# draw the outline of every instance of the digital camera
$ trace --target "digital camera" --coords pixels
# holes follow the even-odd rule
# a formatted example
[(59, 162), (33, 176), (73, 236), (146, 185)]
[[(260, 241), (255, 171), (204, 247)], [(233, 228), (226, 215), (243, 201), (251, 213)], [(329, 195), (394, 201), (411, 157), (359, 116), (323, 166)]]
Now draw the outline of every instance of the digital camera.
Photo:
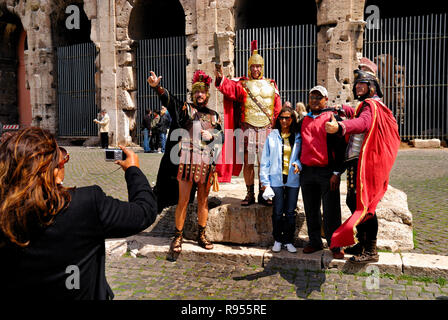
[(106, 149), (105, 152), (105, 160), (108, 161), (125, 160), (126, 158), (126, 154), (120, 149)]

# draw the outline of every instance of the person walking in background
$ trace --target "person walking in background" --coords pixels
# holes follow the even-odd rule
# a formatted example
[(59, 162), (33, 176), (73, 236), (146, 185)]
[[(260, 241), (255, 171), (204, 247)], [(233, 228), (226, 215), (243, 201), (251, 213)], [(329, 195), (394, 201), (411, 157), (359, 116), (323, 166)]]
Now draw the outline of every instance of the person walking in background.
[[(302, 251), (307, 254), (323, 249), (321, 234), (321, 225), (323, 220), (323, 227), (328, 246), (330, 246), (332, 233), (341, 225), (341, 211), (339, 186), (340, 182), (340, 176), (344, 170), (344, 162), (345, 138), (327, 134), (325, 125), (334, 115), (332, 111), (326, 109), (328, 98), (328, 91), (322, 86), (314, 86), (309, 93), (309, 103), (311, 112), (304, 117), (299, 124), (302, 141), (300, 160), (302, 166), (301, 177), (301, 187), (308, 231), (309, 242)], [(333, 258), (342, 259), (345, 253), (335, 246), (332, 250)], [(321, 214), (321, 204), (324, 210)]]
[[(43, 300), (47, 301), (75, 299), (113, 299), (113, 293), (107, 282), (105, 266), (106, 256), (104, 239), (129, 237), (140, 232), (148, 227), (155, 221), (157, 214), (156, 198), (146, 177), (140, 169), (138, 156), (131, 150), (121, 147), (127, 158), (123, 161), (114, 162), (122, 167), (127, 184), (129, 202), (121, 201), (105, 195), (98, 185), (84, 187), (70, 188), (64, 187), (65, 167), (70, 158), (68, 152), (63, 148), (59, 147), (54, 136), (49, 131), (34, 127), (27, 127), (8, 137), (0, 146), (0, 281), (1, 285), (0, 298), (27, 301)], [(67, 273), (67, 270), (77, 270), (77, 287), (73, 288), (69, 277), (75, 273)]]
[(100, 134), (101, 142), (101, 146), (104, 150), (108, 148), (109, 136), (108, 137), (110, 119), (105, 109), (102, 109), (100, 113), (100, 119), (94, 119), (93, 121), (99, 125)]
[(283, 243), (289, 252), (293, 253), (297, 251), (294, 245), (295, 225), (295, 212), (299, 192), (300, 180), (299, 173), (301, 169), (301, 165), (298, 156), (301, 145), (301, 141), (295, 114), (293, 109), (289, 107), (283, 107), (276, 121), (274, 129), (268, 136), (264, 145), (260, 166), (260, 178), (264, 191), (263, 195), (264, 199), (273, 198), (273, 209), (272, 220), (274, 244), (272, 248), (272, 252), (280, 252)]
[(297, 115), (297, 120), (299, 121), (304, 118), (307, 114), (308, 112), (305, 105), (301, 102), (297, 102), (296, 104), (295, 111)]
[(160, 112), (160, 119), (157, 125), (159, 133), (160, 138), (159, 138), (161, 150), (160, 153), (165, 153), (165, 147), (166, 143), (167, 131), (170, 126), (171, 123), (169, 115), (167, 113), (167, 108), (163, 106), (162, 105)]
[(158, 128), (157, 124), (159, 123), (160, 119), (159, 112), (157, 111), (153, 111), (153, 116), (151, 122), (151, 133), (150, 146), (151, 152), (153, 152), (157, 153), (159, 146), (160, 141), (160, 137)]
[(144, 137), (143, 145), (144, 151), (144, 153), (148, 153), (151, 151), (150, 144), (151, 125), (152, 116), (152, 112), (150, 109), (146, 109), (145, 114), (142, 121), (142, 125)]

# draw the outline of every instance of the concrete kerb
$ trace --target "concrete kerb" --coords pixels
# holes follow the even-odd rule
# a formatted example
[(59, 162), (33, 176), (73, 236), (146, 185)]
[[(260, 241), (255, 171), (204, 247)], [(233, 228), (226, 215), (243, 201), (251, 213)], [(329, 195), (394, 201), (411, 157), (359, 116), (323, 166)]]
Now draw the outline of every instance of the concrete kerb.
[[(310, 254), (304, 254), (299, 247), (296, 253), (290, 253), (285, 250), (275, 254), (268, 248), (235, 245), (215, 243), (213, 250), (206, 250), (198, 246), (195, 241), (184, 240), (182, 251), (178, 259), (189, 261), (196, 261), (221, 264), (232, 264), (255, 265), (267, 268), (293, 268), (301, 270), (320, 271), (340, 271), (349, 274), (371, 272), (373, 266), (380, 274), (405, 275), (431, 278), (435, 279), (440, 278), (448, 279), (448, 256), (407, 253), (395, 253), (379, 252), (380, 258), (378, 262), (358, 265), (347, 261), (350, 255), (346, 255), (344, 259), (334, 259), (330, 251), (326, 249)], [(147, 257), (161, 259), (167, 259), (171, 238), (136, 235), (125, 239), (106, 240), (106, 251), (108, 258), (118, 258), (128, 253), (133, 257)]]

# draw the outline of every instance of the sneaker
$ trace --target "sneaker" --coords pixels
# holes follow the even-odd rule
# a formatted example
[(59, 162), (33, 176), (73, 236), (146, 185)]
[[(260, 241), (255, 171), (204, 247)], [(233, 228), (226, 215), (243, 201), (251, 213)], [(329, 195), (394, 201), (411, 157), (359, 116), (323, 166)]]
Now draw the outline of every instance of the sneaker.
[(287, 243), (286, 246), (286, 247), (288, 251), (288, 252), (293, 253), (297, 252), (297, 250), (291, 243)]
[(282, 243), (275, 241), (273, 246), (272, 249), (273, 252), (279, 252), (281, 251)]

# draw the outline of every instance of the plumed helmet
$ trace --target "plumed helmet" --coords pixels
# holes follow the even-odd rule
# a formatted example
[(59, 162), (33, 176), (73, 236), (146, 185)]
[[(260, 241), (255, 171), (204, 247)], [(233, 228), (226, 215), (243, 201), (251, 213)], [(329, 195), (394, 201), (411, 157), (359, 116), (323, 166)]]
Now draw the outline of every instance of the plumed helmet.
[(370, 90), (374, 89), (377, 95), (381, 98), (383, 97), (383, 94), (379, 85), (379, 81), (375, 74), (371, 72), (357, 69), (358, 70), (354, 70), (354, 78), (353, 91), (354, 97), (357, 97), (356, 92), (356, 84), (359, 83), (367, 83), (369, 87), (369, 91)]
[(253, 40), (251, 43), (251, 57), (249, 58), (248, 65), (248, 75), (251, 80), (252, 78), (252, 77), (250, 69), (251, 65), (256, 64), (258, 64), (262, 66), (261, 75), (260, 77), (263, 77), (264, 73), (264, 61), (263, 57), (259, 54), (258, 53), (257, 44), (257, 40)]
[(206, 102), (207, 104), (210, 95), (209, 94), (209, 88), (212, 81), (212, 78), (205, 73), (205, 72), (201, 70), (197, 70), (194, 74), (193, 76), (192, 83), (191, 98), (194, 104), (196, 104), (196, 102), (194, 96), (195, 91), (204, 90), (207, 92), (207, 98)]
[(373, 74), (377, 74), (377, 65), (369, 59), (365, 57), (362, 57), (360, 60), (358, 69), (365, 71), (369, 71), (373, 73)]

